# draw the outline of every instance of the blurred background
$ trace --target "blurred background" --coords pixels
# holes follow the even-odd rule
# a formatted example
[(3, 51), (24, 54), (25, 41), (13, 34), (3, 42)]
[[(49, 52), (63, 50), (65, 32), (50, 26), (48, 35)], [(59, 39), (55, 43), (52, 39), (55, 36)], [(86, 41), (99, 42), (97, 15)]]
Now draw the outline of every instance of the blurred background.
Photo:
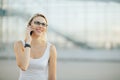
[(0, 80), (18, 80), (19, 74), (19, 69), (16, 64), (14, 52), (13, 47), (13, 43), (17, 40), (23, 40), (24, 38), (25, 30), (27, 23), (31, 16), (32, 16), (36, 13), (41, 13), (45, 15), (47, 17), (48, 21), (48, 30), (47, 34), (48, 36), (48, 40), (54, 44), (56, 44), (55, 45), (57, 49), (57, 80), (120, 80), (120, 0), (0, 0)]

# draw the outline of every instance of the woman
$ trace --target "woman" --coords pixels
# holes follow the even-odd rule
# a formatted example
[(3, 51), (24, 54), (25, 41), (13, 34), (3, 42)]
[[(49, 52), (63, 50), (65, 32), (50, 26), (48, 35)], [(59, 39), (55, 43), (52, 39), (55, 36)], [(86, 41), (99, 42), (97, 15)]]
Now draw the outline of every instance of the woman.
[(45, 16), (41, 14), (37, 14), (33, 16), (28, 23), (28, 25), (26, 31), (26, 36), (24, 40), (16, 41), (14, 44), (14, 51), (16, 56), (16, 60), (17, 64), (20, 69), (20, 75), (19, 80), (56, 80), (56, 49), (54, 45), (50, 43), (46, 40), (47, 24), (47, 20)]

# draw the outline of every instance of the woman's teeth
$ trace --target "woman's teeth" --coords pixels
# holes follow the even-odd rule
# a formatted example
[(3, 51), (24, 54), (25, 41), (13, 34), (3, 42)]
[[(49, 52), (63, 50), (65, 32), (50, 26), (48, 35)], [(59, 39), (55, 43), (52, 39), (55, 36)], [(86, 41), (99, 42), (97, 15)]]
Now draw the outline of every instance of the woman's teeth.
[(39, 32), (41, 32), (41, 30), (39, 29), (36, 30)]

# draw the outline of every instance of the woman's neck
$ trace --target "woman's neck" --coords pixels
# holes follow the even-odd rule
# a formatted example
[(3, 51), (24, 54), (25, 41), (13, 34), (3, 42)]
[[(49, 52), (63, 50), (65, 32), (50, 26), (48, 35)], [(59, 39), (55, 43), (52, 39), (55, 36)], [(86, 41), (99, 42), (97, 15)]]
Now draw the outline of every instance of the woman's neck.
[(38, 44), (42, 45), (46, 44), (47, 41), (46, 40), (44, 36), (32, 36), (32, 40), (31, 44), (35, 44), (34, 45)]

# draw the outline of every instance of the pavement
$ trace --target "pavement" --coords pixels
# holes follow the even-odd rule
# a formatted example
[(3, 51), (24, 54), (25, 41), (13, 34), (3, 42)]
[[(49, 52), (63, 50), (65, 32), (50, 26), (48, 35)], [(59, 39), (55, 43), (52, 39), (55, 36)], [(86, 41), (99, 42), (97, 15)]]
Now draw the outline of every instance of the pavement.
[[(57, 80), (120, 80), (120, 55), (119, 50), (111, 50), (113, 51), (107, 50), (86, 50), (72, 49), (66, 50), (68, 49), (57, 49)], [(15, 57), (13, 51), (11, 54), (11, 52), (9, 53), (1, 53), (0, 58), (0, 80), (18, 80), (19, 74), (19, 69), (17, 65), (16, 64)]]
[[(57, 80), (120, 80), (120, 63), (118, 62), (92, 62), (88, 61), (90, 62), (78, 61), (80, 62), (72, 61), (59, 61), (58, 59), (57, 64)], [(16, 62), (13, 58), (12, 60), (10, 59), (3, 59), (5, 60), (0, 59), (0, 80), (18, 80), (19, 74), (19, 69), (17, 65), (16, 66)]]

